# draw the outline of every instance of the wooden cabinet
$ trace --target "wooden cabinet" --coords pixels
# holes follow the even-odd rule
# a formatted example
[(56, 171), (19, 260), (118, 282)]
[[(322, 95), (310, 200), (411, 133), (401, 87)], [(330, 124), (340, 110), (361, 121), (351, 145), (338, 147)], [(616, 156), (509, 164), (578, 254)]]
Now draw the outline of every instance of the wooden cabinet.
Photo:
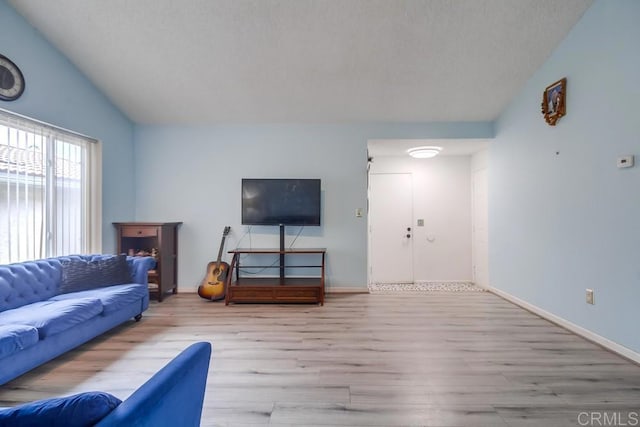
[(130, 255), (142, 252), (153, 253), (157, 259), (156, 268), (150, 271), (148, 276), (151, 292), (157, 293), (157, 299), (160, 303), (165, 295), (169, 290), (174, 294), (178, 291), (177, 278), (177, 231), (182, 222), (158, 223), (129, 222), (123, 223), (112, 223), (116, 227), (117, 235), (117, 252)]
[[(225, 296), (226, 306), (230, 303), (311, 303), (324, 304), (325, 260), (326, 248), (291, 248), (283, 250), (277, 249), (257, 249), (237, 249), (230, 251), (233, 255), (227, 278), (227, 288)], [(241, 255), (281, 255), (280, 264), (254, 265), (241, 264)], [(285, 257), (290, 255), (303, 255), (320, 257), (319, 263), (302, 265), (286, 265)], [(263, 270), (272, 268), (281, 270), (279, 277), (258, 277), (249, 275), (241, 276), (241, 271), (255, 269)], [(287, 277), (285, 270), (289, 268), (303, 269), (313, 269), (317, 271), (317, 277)], [(235, 280), (232, 278), (235, 272)]]

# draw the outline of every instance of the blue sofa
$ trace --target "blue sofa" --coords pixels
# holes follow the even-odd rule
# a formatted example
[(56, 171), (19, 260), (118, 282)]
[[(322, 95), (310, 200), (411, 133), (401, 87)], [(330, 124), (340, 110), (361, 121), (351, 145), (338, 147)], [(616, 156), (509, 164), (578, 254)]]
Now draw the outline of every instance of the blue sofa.
[(128, 426), (152, 426), (156, 427), (169, 426), (194, 427), (200, 425), (201, 416), (211, 352), (211, 344), (207, 342), (199, 342), (189, 346), (131, 395), (123, 402), (113, 395), (101, 392), (87, 392), (71, 396), (49, 399), (28, 403), (11, 408), (0, 408), (0, 427), (8, 426), (17, 427), (25, 426), (34, 427), (40, 426), (53, 427), (61, 426), (74, 427), (95, 426), (99, 427)]
[(139, 320), (149, 303), (147, 271), (155, 266), (155, 260), (150, 257), (127, 257), (123, 255), (76, 255), (4, 265), (0, 265), (0, 384), (3, 384), (132, 318)]

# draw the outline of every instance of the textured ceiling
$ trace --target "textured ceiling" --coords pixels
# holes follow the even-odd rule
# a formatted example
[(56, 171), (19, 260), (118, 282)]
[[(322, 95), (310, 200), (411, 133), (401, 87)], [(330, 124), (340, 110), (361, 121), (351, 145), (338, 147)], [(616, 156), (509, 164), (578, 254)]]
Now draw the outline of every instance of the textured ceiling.
[(584, 13), (592, 0), (142, 0), (9, 0), (10, 4), (57, 47), (134, 122), (153, 124), (198, 124), (222, 122), (481, 121), (494, 120)]

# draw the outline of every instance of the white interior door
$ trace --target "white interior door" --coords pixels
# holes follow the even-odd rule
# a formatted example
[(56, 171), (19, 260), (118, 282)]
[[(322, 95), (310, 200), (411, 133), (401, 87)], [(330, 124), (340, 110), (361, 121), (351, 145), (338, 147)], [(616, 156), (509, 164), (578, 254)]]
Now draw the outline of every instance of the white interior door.
[(412, 197), (412, 175), (407, 173), (391, 173), (387, 174), (369, 174), (369, 247), (370, 251), (369, 264), (369, 279), (371, 283), (407, 283), (413, 281), (413, 243), (412, 212), (413, 208)]
[(481, 169), (473, 172), (472, 185), (472, 219), (473, 223), (472, 234), (472, 241), (473, 277), (474, 281), (477, 285), (485, 287), (489, 285), (488, 256), (488, 184), (487, 169)]

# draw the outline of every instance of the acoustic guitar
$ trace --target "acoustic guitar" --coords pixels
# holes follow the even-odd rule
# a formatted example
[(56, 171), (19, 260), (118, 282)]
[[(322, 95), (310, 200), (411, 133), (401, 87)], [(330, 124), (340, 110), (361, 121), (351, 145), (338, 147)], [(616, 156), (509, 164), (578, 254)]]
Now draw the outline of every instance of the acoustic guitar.
[(221, 261), (225, 240), (230, 231), (230, 226), (225, 226), (216, 262), (209, 262), (207, 266), (207, 274), (198, 288), (198, 295), (203, 298), (214, 301), (224, 298), (225, 294), (225, 284), (229, 268), (229, 264), (225, 262)]

